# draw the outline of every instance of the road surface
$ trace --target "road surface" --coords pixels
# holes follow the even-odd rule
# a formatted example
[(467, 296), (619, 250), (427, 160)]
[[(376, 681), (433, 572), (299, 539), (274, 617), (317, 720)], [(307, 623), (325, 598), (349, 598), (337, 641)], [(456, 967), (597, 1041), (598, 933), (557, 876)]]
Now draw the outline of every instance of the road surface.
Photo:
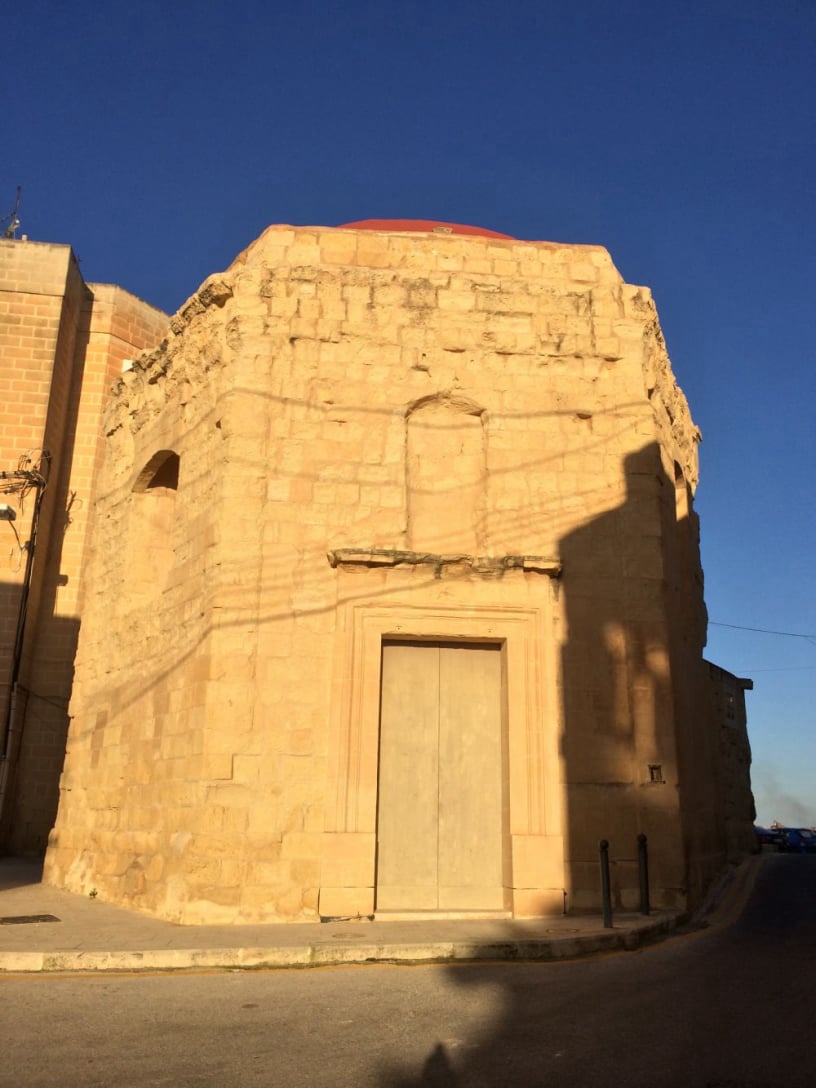
[(17, 976), (0, 979), (2, 1045), (0, 1084), (17, 1088), (149, 1088), (257, 1088), (498, 1088), (507, 1086), (561, 1088), (814, 1088), (816, 1081), (816, 855), (764, 857), (751, 898), (735, 922), (676, 937), (641, 951), (567, 963), (442, 966), (373, 966), (311, 970), (142, 976)]

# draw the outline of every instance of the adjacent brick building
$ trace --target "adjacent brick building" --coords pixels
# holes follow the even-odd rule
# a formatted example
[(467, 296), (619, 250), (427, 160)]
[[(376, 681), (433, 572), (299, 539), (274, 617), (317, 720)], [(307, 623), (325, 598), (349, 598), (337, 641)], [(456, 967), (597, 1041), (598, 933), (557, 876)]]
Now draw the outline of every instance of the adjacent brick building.
[(157, 320), (154, 344), (120, 377), (104, 411), (102, 455), (93, 487), (90, 545), (71, 619), (82, 616), (61, 802), (46, 861), (47, 880), (182, 922), (276, 920), (381, 914), (494, 912), (527, 915), (598, 908), (597, 840), (610, 840), (615, 900), (623, 907), (637, 904), (636, 835), (650, 837), (653, 903), (674, 907), (696, 902), (727, 856), (718, 731), (713, 722), (711, 677), (702, 657), (706, 624), (693, 497), (699, 435), (672, 375), (649, 290), (624, 284), (603, 248), (524, 242), (476, 229), (400, 221), (352, 224), (342, 229), (271, 227), (222, 274), (211, 277), (174, 317), (164, 340)]
[(81, 568), (86, 546), (94, 474), (102, 443), (100, 423), (103, 403), (124, 360), (162, 338), (168, 317), (115, 285), (85, 285), (71, 247), (0, 238), (0, 502), (7, 508), (0, 520), (0, 787), (0, 832), (5, 848), (18, 852), (43, 853), (56, 813), (59, 776), (64, 757), (74, 659), (82, 598)]

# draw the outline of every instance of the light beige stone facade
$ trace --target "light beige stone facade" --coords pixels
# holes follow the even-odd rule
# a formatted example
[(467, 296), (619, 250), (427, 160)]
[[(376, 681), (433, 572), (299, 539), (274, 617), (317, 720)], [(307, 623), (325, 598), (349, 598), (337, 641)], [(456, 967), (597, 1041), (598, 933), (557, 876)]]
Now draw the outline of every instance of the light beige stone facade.
[(392, 913), (499, 911), (521, 916), (598, 909), (598, 841), (610, 840), (614, 899), (621, 908), (637, 906), (636, 835), (649, 836), (653, 904), (676, 907), (695, 902), (726, 857), (716, 783), (717, 741), (708, 731), (709, 679), (702, 659), (705, 619), (693, 497), (699, 436), (671, 371), (650, 292), (624, 283), (604, 249), (425, 231), (273, 227), (196, 293), (172, 320), (169, 336), (120, 379), (105, 414), (105, 450), (97, 481), (60, 810), (45, 863), (48, 881), (181, 922), (285, 920)]

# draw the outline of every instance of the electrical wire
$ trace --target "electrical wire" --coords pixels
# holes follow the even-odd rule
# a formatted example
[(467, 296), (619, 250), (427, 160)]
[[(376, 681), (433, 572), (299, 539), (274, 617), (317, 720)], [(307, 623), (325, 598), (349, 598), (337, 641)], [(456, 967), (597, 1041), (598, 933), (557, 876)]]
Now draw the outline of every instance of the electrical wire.
[(773, 667), (753, 669), (745, 669), (746, 673), (751, 674), (775, 671), (812, 671), (816, 670), (816, 666), (794, 666), (790, 667)]
[(798, 638), (816, 642), (816, 634), (807, 634), (794, 632), (773, 630), (769, 629), (732, 624), (708, 620), (709, 626), (713, 626), (778, 636)]

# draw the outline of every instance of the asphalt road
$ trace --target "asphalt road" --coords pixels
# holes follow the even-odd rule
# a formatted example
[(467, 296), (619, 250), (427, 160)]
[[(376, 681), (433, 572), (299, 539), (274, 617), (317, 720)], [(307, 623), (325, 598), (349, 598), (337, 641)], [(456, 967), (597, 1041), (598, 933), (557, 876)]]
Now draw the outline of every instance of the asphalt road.
[(297, 971), (150, 976), (10, 977), (0, 981), (0, 1085), (17, 1088), (122, 1086), (329, 1088), (465, 1088), (471, 1086), (545, 1086), (549, 1088), (815, 1088), (816, 1077), (816, 856), (767, 856), (746, 907), (735, 921), (677, 937), (642, 951), (568, 963), (413, 967), (376, 966)]

